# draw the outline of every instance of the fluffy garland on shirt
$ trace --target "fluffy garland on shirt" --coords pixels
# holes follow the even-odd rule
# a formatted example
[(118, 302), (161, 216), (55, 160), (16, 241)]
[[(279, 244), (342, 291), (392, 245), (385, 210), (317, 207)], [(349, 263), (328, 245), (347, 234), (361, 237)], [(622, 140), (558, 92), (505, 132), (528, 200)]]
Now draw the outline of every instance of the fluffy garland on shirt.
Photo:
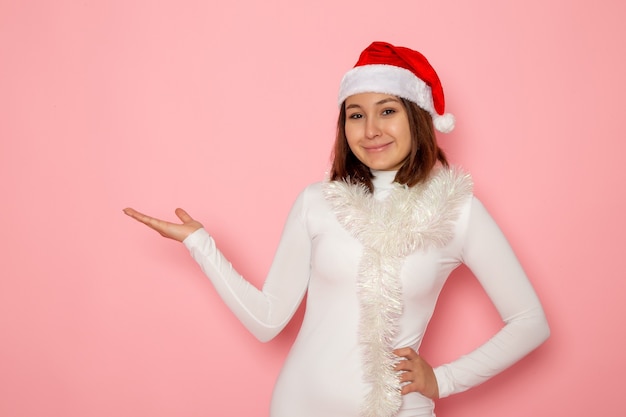
[(324, 196), (331, 205), (340, 224), (364, 246), (362, 257), (358, 268), (357, 288), (360, 305), (359, 341), (362, 347), (364, 364), (364, 378), (372, 387), (362, 407), (362, 416), (367, 417), (390, 417), (396, 415), (402, 404), (399, 376), (393, 369), (399, 359), (392, 353), (394, 341), (399, 329), (398, 320), (403, 311), (402, 292), (400, 273), (405, 257), (415, 251), (446, 246), (454, 236), (454, 222), (458, 219), (461, 206), (472, 193), (473, 183), (469, 175), (457, 169), (438, 168), (426, 182), (412, 187), (407, 187), (396, 183), (389, 196), (381, 201), (376, 199), (365, 186), (352, 184), (347, 181), (333, 181), (325, 183)]

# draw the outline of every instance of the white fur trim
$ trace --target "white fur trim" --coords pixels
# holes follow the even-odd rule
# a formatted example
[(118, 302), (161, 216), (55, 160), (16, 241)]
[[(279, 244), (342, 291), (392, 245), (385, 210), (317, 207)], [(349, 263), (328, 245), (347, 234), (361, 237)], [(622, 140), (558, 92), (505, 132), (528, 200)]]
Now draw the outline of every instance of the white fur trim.
[(439, 117), (448, 117), (438, 115), (434, 108), (431, 87), (409, 70), (397, 66), (382, 64), (373, 64), (355, 67), (345, 74), (341, 82), (338, 97), (339, 107), (350, 96), (361, 93), (373, 92), (393, 95), (404, 98), (413, 102), (431, 114), (436, 129), (446, 134), (454, 128), (454, 119), (451, 124), (447, 123), (443, 125), (441, 130), (436, 122)]
[(443, 115), (438, 115), (433, 118), (433, 124), (435, 128), (439, 131), (443, 133), (448, 133), (454, 129), (455, 125), (455, 118), (451, 113), (447, 113)]
[(365, 186), (352, 184), (342, 181), (327, 182), (324, 187), (324, 196), (331, 205), (341, 225), (353, 235), (364, 247), (358, 270), (357, 288), (360, 305), (359, 341), (362, 348), (365, 381), (370, 385), (371, 389), (362, 406), (362, 417), (394, 417), (402, 405), (399, 377), (394, 369), (397, 358), (392, 352), (403, 308), (400, 272), (405, 258), (414, 251), (446, 246), (454, 236), (454, 223), (458, 218), (461, 206), (472, 194), (472, 182), (470, 176), (458, 170), (441, 168), (436, 171), (427, 182), (408, 188), (398, 184), (388, 197), (382, 201), (376, 200)]
[(356, 67), (347, 72), (343, 78), (340, 87), (338, 103), (340, 105), (344, 102), (346, 98), (352, 95), (361, 93), (372, 92), (388, 94), (398, 96), (412, 101), (433, 115), (434, 111), (431, 88), (411, 71), (397, 66), (381, 64), (375, 64)]

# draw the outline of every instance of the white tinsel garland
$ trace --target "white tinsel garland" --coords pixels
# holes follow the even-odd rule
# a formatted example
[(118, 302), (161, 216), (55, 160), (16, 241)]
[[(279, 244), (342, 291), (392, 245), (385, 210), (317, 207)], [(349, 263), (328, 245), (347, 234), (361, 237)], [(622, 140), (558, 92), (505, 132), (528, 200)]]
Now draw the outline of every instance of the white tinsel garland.
[(398, 331), (398, 320), (403, 311), (402, 288), (399, 275), (405, 258), (414, 251), (435, 247), (443, 247), (453, 238), (454, 224), (458, 218), (461, 205), (472, 195), (473, 184), (469, 175), (457, 169), (440, 168), (425, 183), (409, 188), (397, 184), (388, 197), (381, 201), (375, 199), (366, 187), (341, 181), (333, 181), (325, 184), (324, 195), (331, 205), (341, 225), (353, 235), (364, 247), (358, 270), (357, 288), (360, 305), (359, 341), (362, 347), (365, 380), (372, 387), (362, 407), (362, 417), (393, 417), (402, 405), (399, 377), (393, 369), (398, 359), (393, 353), (393, 343)]

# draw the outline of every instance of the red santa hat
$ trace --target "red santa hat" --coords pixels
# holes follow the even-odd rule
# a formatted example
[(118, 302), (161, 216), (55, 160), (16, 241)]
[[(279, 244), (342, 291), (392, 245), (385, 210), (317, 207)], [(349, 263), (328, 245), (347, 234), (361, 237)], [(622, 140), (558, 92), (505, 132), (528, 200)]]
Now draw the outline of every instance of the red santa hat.
[(445, 112), (445, 104), (443, 91), (440, 80), (432, 66), (421, 53), (404, 47), (397, 47), (385, 42), (372, 42), (361, 54), (354, 68), (347, 72), (342, 79), (339, 92), (339, 105), (341, 106), (347, 97), (356, 94), (370, 92), (394, 95), (411, 101), (431, 114), (435, 128), (441, 132), (447, 133), (453, 130), (455, 123), (454, 115)]

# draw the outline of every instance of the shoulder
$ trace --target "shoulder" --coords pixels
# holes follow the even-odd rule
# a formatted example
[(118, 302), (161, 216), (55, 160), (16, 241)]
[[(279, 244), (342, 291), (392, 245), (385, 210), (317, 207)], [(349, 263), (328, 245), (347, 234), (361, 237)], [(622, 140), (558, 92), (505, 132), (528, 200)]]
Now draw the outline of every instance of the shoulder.
[(413, 187), (412, 193), (418, 204), (430, 212), (446, 217), (450, 220), (458, 220), (462, 217), (462, 213), (468, 209), (473, 197), (473, 181), (471, 175), (464, 170), (458, 167), (440, 167), (434, 169), (428, 179), (423, 183)]
[(299, 194), (298, 199), (305, 200), (313, 200), (317, 199), (322, 198), (323, 194), (323, 188), (326, 181), (319, 181), (312, 183), (303, 188)]
[(320, 204), (324, 204), (324, 196), (323, 192), (324, 186), (328, 181), (319, 181), (310, 184), (303, 188), (299, 193), (296, 199), (294, 204), (294, 208), (298, 210), (303, 214), (309, 211), (314, 208), (319, 207)]
[(426, 188), (436, 189), (440, 189), (445, 192), (457, 192), (466, 195), (471, 195), (473, 192), (473, 180), (470, 174), (462, 168), (457, 166), (451, 166), (447, 167), (439, 166), (434, 169), (425, 184)]
[(480, 204), (474, 195), (474, 185), (473, 180), (469, 172), (458, 166), (451, 166), (447, 167), (439, 166), (432, 170), (430, 177), (423, 185), (423, 191), (420, 199), (427, 212), (437, 213), (436, 216), (441, 218), (451, 229), (452, 234), (449, 243), (454, 247), (459, 248), (467, 232), (469, 220), (475, 204)]

